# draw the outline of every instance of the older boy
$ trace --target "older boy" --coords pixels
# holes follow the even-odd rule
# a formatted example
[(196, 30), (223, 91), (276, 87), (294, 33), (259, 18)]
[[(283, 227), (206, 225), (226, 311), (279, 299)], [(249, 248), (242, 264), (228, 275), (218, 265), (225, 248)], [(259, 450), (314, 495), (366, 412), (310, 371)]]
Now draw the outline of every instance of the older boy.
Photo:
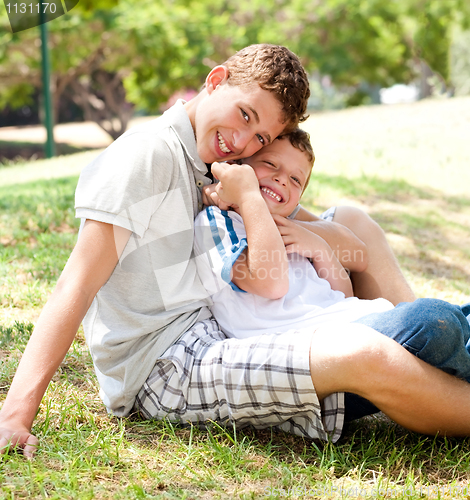
[[(67, 351), (85, 314), (84, 327), (106, 406), (117, 415), (125, 415), (135, 407), (145, 415), (158, 418), (168, 415), (178, 421), (204, 421), (210, 419), (242, 425), (277, 425), (313, 437), (326, 437), (325, 427), (337, 436), (341, 431), (341, 395), (335, 396), (336, 391), (350, 390), (368, 398), (404, 425), (424, 431), (440, 429), (454, 433), (470, 433), (470, 390), (417, 360), (402, 348), (365, 326), (349, 330), (355, 341), (336, 344), (343, 331), (329, 331), (334, 344), (326, 344), (323, 335), (311, 337), (310, 346), (315, 355), (308, 358), (308, 352), (281, 350), (263, 344), (227, 339), (210, 318), (207, 294), (198, 280), (192, 254), (194, 216), (202, 205), (201, 187), (208, 182), (206, 162), (223, 161), (250, 156), (285, 131), (293, 128), (304, 114), (309, 93), (307, 77), (296, 56), (283, 47), (262, 45), (247, 47), (209, 73), (204, 89), (190, 103), (179, 103), (161, 118), (145, 127), (128, 131), (82, 173), (76, 193), (77, 215), (84, 219), (77, 244), (37, 323), (0, 413), (0, 449), (16, 446), (31, 457), (39, 443), (30, 430), (44, 392)], [(266, 360), (267, 352), (277, 355), (275, 363), (258, 374), (273, 390), (263, 390), (243, 383), (252, 369), (251, 356)], [(469, 404), (460, 404), (461, 414), (450, 422), (450, 408), (465, 397)], [(435, 403), (436, 396), (448, 402), (444, 407)], [(330, 409), (325, 398), (332, 394)], [(220, 173), (225, 181), (230, 172)], [(293, 345), (286, 337), (282, 344)], [(406, 404), (411, 395), (414, 404)], [(424, 410), (428, 419), (420, 418)]]

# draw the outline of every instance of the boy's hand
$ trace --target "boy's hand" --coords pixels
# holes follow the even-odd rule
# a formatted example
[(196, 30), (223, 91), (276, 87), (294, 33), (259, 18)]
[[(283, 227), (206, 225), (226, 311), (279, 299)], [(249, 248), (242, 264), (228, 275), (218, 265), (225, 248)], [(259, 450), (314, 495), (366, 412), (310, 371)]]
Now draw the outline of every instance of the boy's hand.
[(217, 194), (216, 189), (217, 183), (213, 183), (205, 186), (202, 189), (202, 197), (203, 205), (207, 206), (216, 205), (219, 209), (223, 210), (227, 210), (231, 208), (231, 206), (223, 202)]
[(277, 226), (282, 238), (288, 254), (293, 253), (297, 253), (307, 258), (313, 258), (316, 251), (319, 249), (325, 248), (327, 244), (324, 239), (293, 221), (278, 215), (273, 215), (273, 218)]
[(220, 182), (215, 185), (215, 192), (220, 200), (229, 206), (240, 206), (246, 201), (250, 200), (254, 196), (261, 197), (258, 180), (252, 167), (244, 164), (240, 165), (214, 162), (211, 169), (212, 173)]
[(23, 455), (27, 458), (32, 458), (36, 451), (39, 445), (39, 441), (28, 429), (21, 425), (17, 426), (12, 424), (5, 424), (7, 425), (0, 424), (0, 454), (6, 453), (12, 450), (22, 449)]
[(319, 277), (328, 281), (332, 289), (340, 291), (344, 293), (345, 297), (350, 297), (353, 295), (352, 284), (348, 274), (345, 269), (341, 264), (328, 243), (321, 237), (293, 221), (278, 215), (272, 215), (277, 226), (288, 254), (295, 253), (312, 260), (312, 263)]

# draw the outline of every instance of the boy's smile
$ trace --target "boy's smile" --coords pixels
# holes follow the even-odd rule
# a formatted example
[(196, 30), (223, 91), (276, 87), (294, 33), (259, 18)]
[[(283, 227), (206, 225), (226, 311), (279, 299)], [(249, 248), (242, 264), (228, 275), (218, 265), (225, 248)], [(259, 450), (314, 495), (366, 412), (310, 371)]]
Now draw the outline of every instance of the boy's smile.
[(253, 168), (259, 183), (261, 193), (266, 202), (271, 214), (276, 214), (286, 217), (292, 213), (299, 201), (308, 178), (312, 167), (305, 154), (290, 143), (289, 139), (285, 138), (276, 140), (251, 157), (243, 160)]
[(198, 154), (205, 163), (233, 160), (252, 155), (264, 146), (270, 143), (283, 132), (285, 125), (282, 121), (281, 106), (272, 92), (261, 89), (256, 83), (249, 87), (240, 87), (229, 83), (227, 70), (223, 65), (213, 69), (207, 78), (205, 93), (188, 102), (185, 106), (194, 129), (196, 137)]

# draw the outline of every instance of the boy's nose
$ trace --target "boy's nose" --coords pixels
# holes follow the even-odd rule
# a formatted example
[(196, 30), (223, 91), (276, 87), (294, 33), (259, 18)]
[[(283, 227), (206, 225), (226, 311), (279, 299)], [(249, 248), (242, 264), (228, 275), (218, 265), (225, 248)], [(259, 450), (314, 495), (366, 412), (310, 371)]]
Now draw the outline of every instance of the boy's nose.
[(286, 177), (283, 173), (279, 172), (276, 172), (275, 176), (274, 174), (274, 180), (284, 186), (288, 185), (287, 184), (287, 180)]
[[(247, 131), (240, 131), (234, 138), (234, 149), (235, 147), (238, 154), (245, 153), (247, 148), (253, 143), (253, 153), (261, 148), (261, 143), (256, 144), (257, 139), (256, 135), (251, 131), (245, 130)], [(251, 154), (246, 154), (246, 156), (251, 156)]]

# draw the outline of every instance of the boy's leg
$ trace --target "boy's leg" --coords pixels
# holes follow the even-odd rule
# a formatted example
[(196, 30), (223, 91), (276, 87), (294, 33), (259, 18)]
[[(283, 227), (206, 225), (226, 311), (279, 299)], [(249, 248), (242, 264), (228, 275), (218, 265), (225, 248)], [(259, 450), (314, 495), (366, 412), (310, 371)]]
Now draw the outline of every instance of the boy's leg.
[(396, 422), (411, 430), (427, 434), (440, 433), (457, 436), (470, 435), (470, 384), (433, 367), (414, 356), (393, 340), (365, 326), (356, 323), (348, 324), (339, 324), (327, 323), (318, 328), (312, 338), (311, 351), (311, 374), (317, 395), (320, 399), (332, 393), (340, 391), (355, 393), (370, 401)]
[[(419, 299), (411, 303), (401, 303), (392, 310), (381, 313), (374, 313), (361, 318), (357, 322), (368, 326), (394, 340), (405, 347), (409, 352), (424, 361), (452, 375), (470, 382), (470, 328), (466, 315), (470, 315), (470, 306), (459, 307), (437, 299)], [(345, 398), (345, 421), (353, 420), (380, 411), (374, 405), (355, 394), (346, 393)]]
[(411, 302), (416, 298), (401, 271), (397, 261), (386, 239), (385, 234), (378, 224), (374, 221), (363, 211), (354, 207), (336, 207), (336, 211), (333, 221), (345, 226), (349, 229), (367, 245), (369, 261), (367, 271), (351, 274), (355, 295), (360, 298), (371, 299), (382, 297), (387, 299), (395, 305), (401, 302)]
[(470, 382), (470, 326), (462, 308), (438, 299), (418, 299), (413, 303), (401, 303), (392, 310), (380, 313), (374, 313), (361, 318), (356, 322), (369, 326), (404, 346), (408, 351), (424, 361), (450, 374)]
[(246, 339), (228, 338), (218, 330), (217, 322), (208, 320), (196, 324), (162, 355), (136, 398), (136, 409), (146, 418), (168, 418), (175, 422), (202, 424), (213, 421), (223, 425), (234, 425), (240, 428), (249, 425), (259, 428), (273, 427), (305, 437), (336, 440), (340, 437), (343, 424), (343, 394), (332, 394), (321, 405), (315, 393), (310, 373), (309, 349), (312, 336), (310, 332), (288, 332), (284, 334), (262, 335)]

